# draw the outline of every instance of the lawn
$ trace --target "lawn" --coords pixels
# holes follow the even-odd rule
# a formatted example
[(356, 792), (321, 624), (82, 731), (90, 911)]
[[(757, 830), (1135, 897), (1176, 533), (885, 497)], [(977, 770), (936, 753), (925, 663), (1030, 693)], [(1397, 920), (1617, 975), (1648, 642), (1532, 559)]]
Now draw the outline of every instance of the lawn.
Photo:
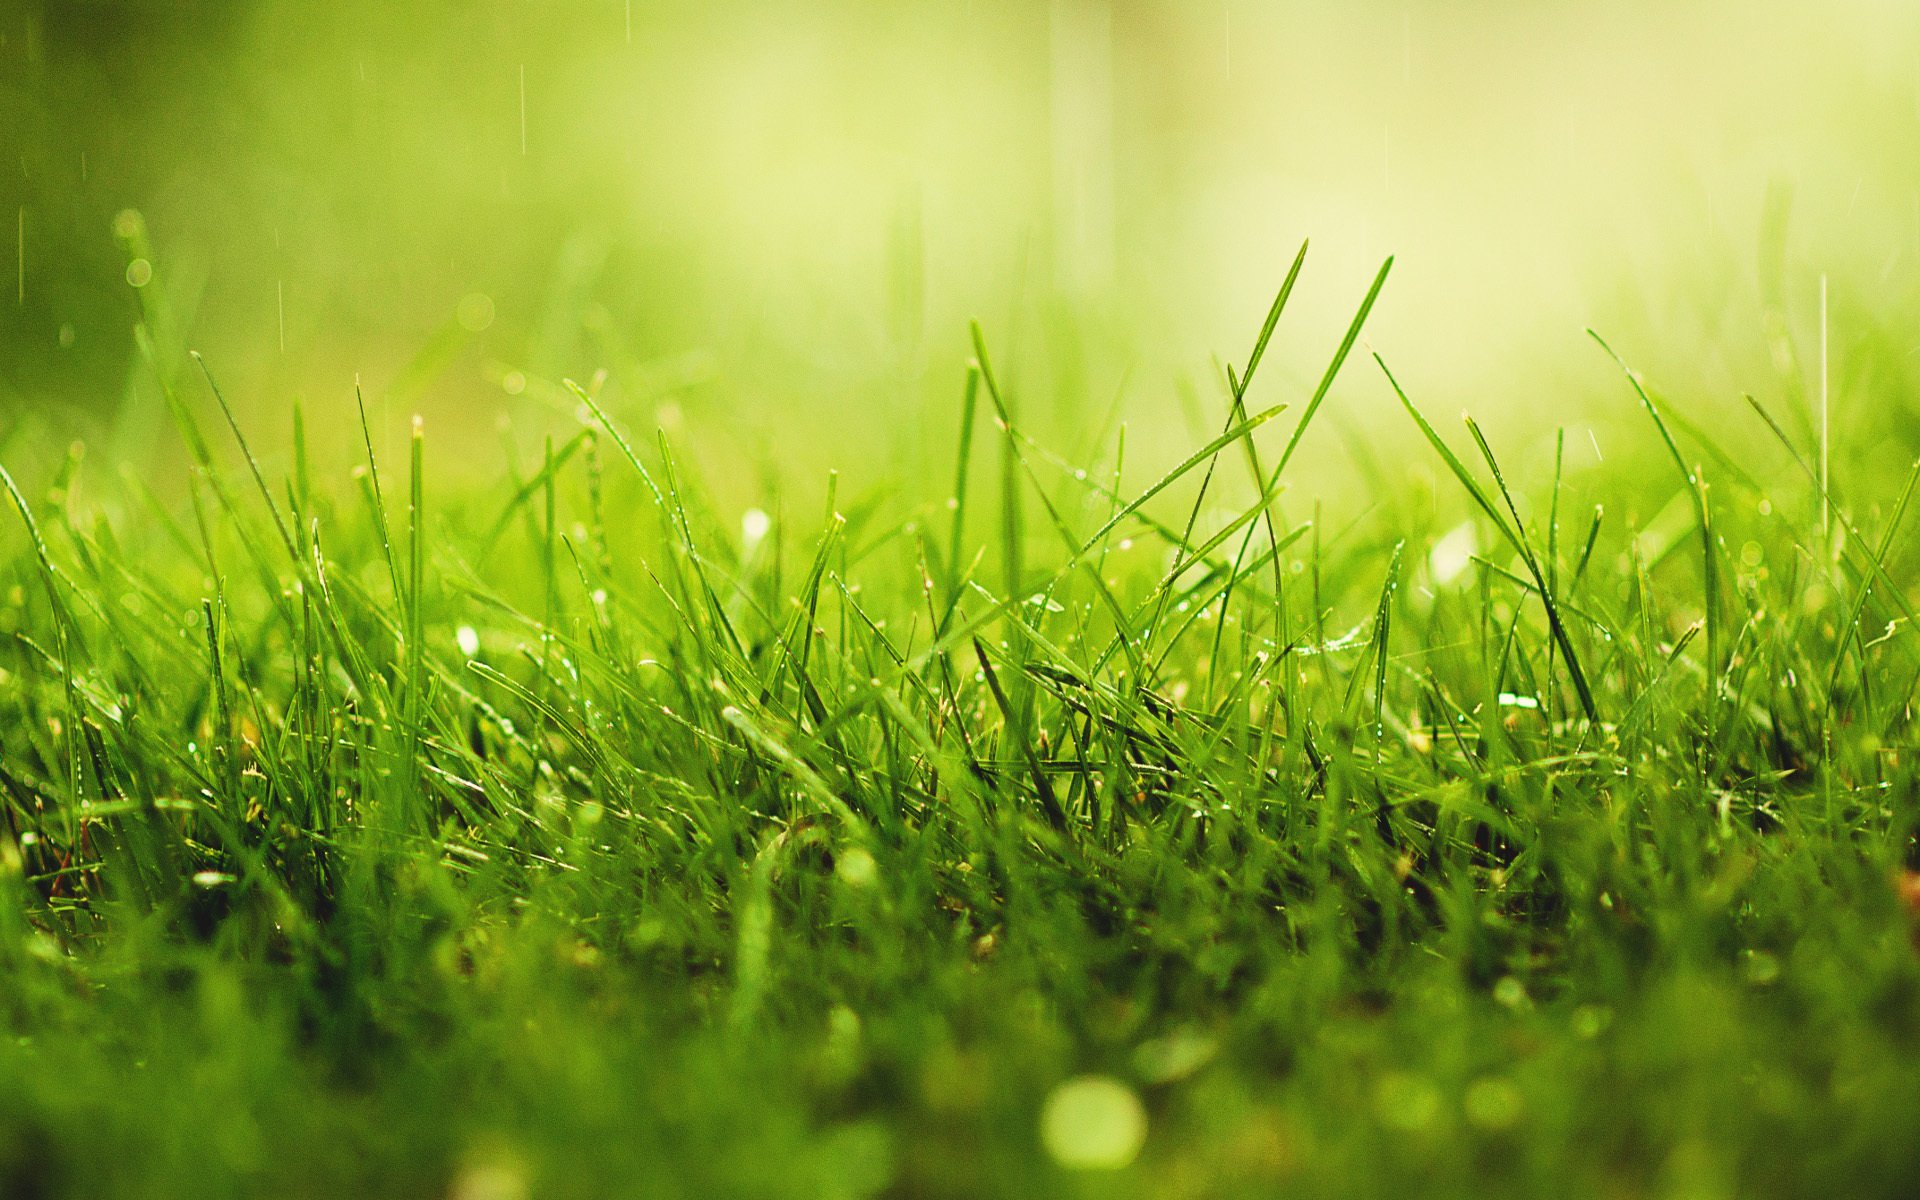
[(1909, 0), (1490, 0), (1444, 5), (1402, 0), (772, 0), (0, 0), (0, 1200), (299, 1197), (414, 1200), (1530, 1197), (1657, 1200), (1920, 1197), (1920, 248), (1920, 6)]
[[(54, 463), (9, 445), (11, 513), (0, 577), (0, 1193), (48, 1196), (1636, 1196), (1913, 1195), (1920, 1186), (1920, 959), (1900, 873), (1915, 863), (1913, 480), (1810, 419), (1752, 402), (1735, 451), (1623, 363), (1615, 397), (1642, 436), (1573, 473), (1566, 439), (1505, 452), (1501, 428), (1430, 411), (1365, 345), (1368, 310), (1393, 292), (1383, 267), (1339, 344), (1294, 372), (1317, 385), (1261, 387), (1301, 260), (1253, 340), (1220, 374), (1207, 436), (1149, 473), (1130, 462), (1123, 429), (1082, 462), (1029, 435), (982, 327), (954, 373), (943, 476), (885, 492), (853, 470), (740, 513), (717, 502), (673, 442), (571, 382), (572, 431), (508, 445), (487, 486), (445, 483), (433, 425), (414, 422), (408, 455), (380, 456), (385, 430), (345, 398), (270, 447), (217, 389), (218, 367), (146, 345), (191, 471), (177, 504), (77, 451)], [(1336, 375), (1389, 387), (1423, 454), (1370, 482), (1375, 503), (1337, 526), (1285, 485), (1331, 434), (1315, 421)]]

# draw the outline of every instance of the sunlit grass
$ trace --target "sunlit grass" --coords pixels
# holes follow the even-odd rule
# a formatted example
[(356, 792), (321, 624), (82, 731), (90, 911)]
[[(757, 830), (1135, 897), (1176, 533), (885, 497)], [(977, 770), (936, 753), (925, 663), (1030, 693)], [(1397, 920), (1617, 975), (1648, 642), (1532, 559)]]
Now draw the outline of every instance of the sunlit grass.
[[(434, 426), (416, 423), (397, 462), (364, 405), (345, 447), (259, 446), (206, 372), (164, 338), (141, 337), (194, 470), (178, 506), (67, 464), (10, 493), (24, 532), (5, 543), (0, 738), (0, 1184), (22, 1195), (1591, 1195), (1910, 1194), (1920, 1127), (1920, 966), (1896, 878), (1915, 855), (1913, 557), (1902, 529), (1916, 479), (1851, 468), (1866, 447), (1810, 445), (1761, 400), (1737, 454), (1629, 370), (1617, 386), (1645, 433), (1595, 469), (1504, 449), (1499, 424), (1444, 420), (1361, 346), (1385, 267), (1337, 342), (1264, 408), (1247, 402), (1306, 259), (1302, 250), (1250, 349), (1208, 400), (1217, 434), (1137, 469), (1122, 431), (1085, 459), (1058, 454), (1024, 426), (1028, 397), (996, 372), (989, 323), (954, 390), (947, 470), (883, 494), (856, 470), (737, 509), (716, 503), (677, 445), (586, 385), (569, 384), (575, 430), (511, 442), (493, 487), (442, 487)], [(1326, 450), (1318, 415), (1336, 377), (1365, 370), (1389, 381), (1426, 456), (1380, 466), (1371, 509), (1333, 525), (1287, 486), (1294, 463)], [(315, 465), (344, 448), (361, 458), (349, 476)]]

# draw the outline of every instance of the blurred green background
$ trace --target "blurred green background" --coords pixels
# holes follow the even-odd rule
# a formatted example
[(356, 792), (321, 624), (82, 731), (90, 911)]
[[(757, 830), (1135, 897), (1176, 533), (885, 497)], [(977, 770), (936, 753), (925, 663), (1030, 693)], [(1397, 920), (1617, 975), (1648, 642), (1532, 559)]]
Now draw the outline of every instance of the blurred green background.
[[(1399, 260), (1368, 339), (1435, 411), (1464, 407), (1525, 432), (1580, 418), (1611, 375), (1581, 329), (1598, 325), (1653, 376), (1692, 391), (1704, 413), (1749, 389), (1801, 410), (1816, 384), (1820, 276), (1828, 276), (1835, 404), (1911, 449), (1920, 231), (1920, 6), (1906, 0), (1640, 2), (1351, 0), (1334, 6), (1229, 0), (742, 0), (388, 0), (0, 0), (0, 207), (9, 269), (0, 309), (0, 423), (107, 441), (122, 459), (150, 454), (161, 407), (130, 335), (145, 306), (167, 357), (199, 348), (229, 393), (270, 431), (300, 399), (316, 427), (347, 420), (356, 376), (391, 420), (420, 409), (444, 439), (490, 441), (500, 413), (567, 415), (552, 383), (605, 370), (608, 401), (634, 422), (684, 426), (776, 471), (888, 464), (911, 473), (948, 433), (972, 316), (981, 318), (1035, 425), (1091, 437), (1113, 406), (1138, 428), (1187, 432), (1218, 419), (1212, 356), (1240, 358), (1295, 247), (1311, 235), (1315, 254), (1260, 398), (1273, 403), (1316, 375), (1382, 256)], [(1371, 364), (1356, 361), (1333, 408), (1351, 440), (1397, 418)]]

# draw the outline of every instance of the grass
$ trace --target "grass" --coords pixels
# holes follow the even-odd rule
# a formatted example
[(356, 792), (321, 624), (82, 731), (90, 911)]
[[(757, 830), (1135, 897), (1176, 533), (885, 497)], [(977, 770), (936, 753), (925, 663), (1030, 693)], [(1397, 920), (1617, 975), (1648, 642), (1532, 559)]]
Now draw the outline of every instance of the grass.
[(1827, 446), (1804, 447), (1757, 401), (1764, 458), (1710, 441), (1629, 370), (1619, 394), (1645, 412), (1645, 448), (1570, 479), (1562, 458), (1503, 459), (1496, 431), (1437, 426), (1389, 374), (1440, 488), (1403, 472), (1358, 523), (1336, 531), (1288, 511), (1286, 474), (1337, 374), (1387, 368), (1356, 352), (1385, 267), (1305, 403), (1262, 409), (1248, 397), (1305, 257), (1303, 248), (1244, 364), (1227, 368), (1218, 435), (1150, 483), (1124, 457), (1067, 462), (1030, 435), (981, 329), (961, 400), (951, 495), (849, 501), (858, 480), (741, 524), (718, 510), (672, 447), (575, 385), (583, 424), (488, 489), (436, 487), (432, 438), (415, 423), (408, 462), (384, 461), (363, 406), (358, 471), (330, 482), (298, 421), (291, 455), (262, 459), (217, 388), (144, 337), (194, 467), (185, 505), (83, 487), (76, 455), (29, 493), (5, 477), (21, 523), (0, 564), (0, 1193), (23, 1196), (811, 1196), (1914, 1195), (1920, 1175), (1920, 960), (1895, 878), (1915, 860), (1911, 475), (1880, 493), (1826, 494)]

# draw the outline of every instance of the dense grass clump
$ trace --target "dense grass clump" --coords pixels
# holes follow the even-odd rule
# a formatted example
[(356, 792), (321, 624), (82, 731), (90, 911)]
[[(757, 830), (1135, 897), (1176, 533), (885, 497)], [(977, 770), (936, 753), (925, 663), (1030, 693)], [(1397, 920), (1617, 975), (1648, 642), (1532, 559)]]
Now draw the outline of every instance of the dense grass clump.
[(1228, 370), (1218, 435), (1150, 484), (1125, 459), (1065, 463), (1029, 436), (977, 330), (949, 499), (789, 504), (739, 520), (718, 512), (664, 441), (645, 440), (589, 388), (574, 388), (584, 426), (491, 490), (436, 491), (431, 443), (417, 424), (406, 463), (376, 456), (338, 487), (295, 451), (262, 459), (215, 391), (163, 370), (194, 471), (183, 507), (83, 488), (77, 461), (11, 496), (22, 523), (0, 562), (0, 1192), (10, 1195), (775, 1196), (1915, 1195), (1920, 1179), (1920, 969), (1898, 883), (1915, 847), (1913, 559), (1901, 530), (1915, 480), (1847, 495), (1848, 456), (1800, 444), (1762, 407), (1773, 463), (1721, 451), (1629, 372), (1620, 395), (1644, 411), (1647, 452), (1573, 487), (1555, 462), (1506, 462), (1478, 424), (1443, 430), (1400, 394), (1445, 490), (1403, 482), (1353, 525), (1333, 530), (1288, 511), (1282, 487), (1386, 277), (1384, 268), (1316, 389), (1265, 410), (1245, 399), (1299, 270), (1297, 261), (1249, 358)]

